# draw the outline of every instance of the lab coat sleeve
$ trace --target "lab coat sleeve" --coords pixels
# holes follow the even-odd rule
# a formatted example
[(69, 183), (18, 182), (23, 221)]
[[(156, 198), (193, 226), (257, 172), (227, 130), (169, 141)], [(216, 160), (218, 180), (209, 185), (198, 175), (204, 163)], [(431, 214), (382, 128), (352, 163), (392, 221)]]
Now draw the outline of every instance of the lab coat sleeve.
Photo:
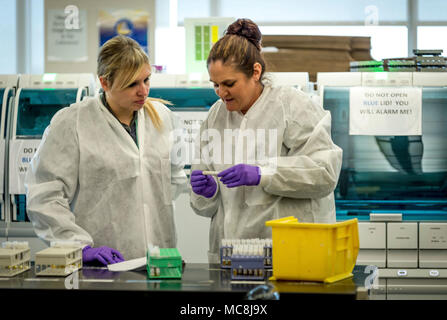
[(331, 138), (331, 114), (326, 111), (302, 93), (297, 93), (285, 101), (287, 105), (283, 106), (284, 118), (287, 123), (283, 139), (283, 148), (288, 151), (286, 155), (271, 159), (268, 167), (261, 167), (261, 180), (260, 184), (266, 192), (276, 195), (293, 198), (322, 198), (333, 192), (336, 186), (341, 168), (342, 158), (342, 150), (334, 144)]
[(48, 242), (55, 241), (79, 241), (83, 244), (93, 246), (93, 241), (91, 236), (75, 222), (75, 216), (70, 209), (70, 204), (76, 193), (78, 182), (79, 158), (79, 150), (75, 126), (76, 120), (73, 112), (68, 112), (70, 107), (61, 110), (54, 116), (50, 124), (45, 131), (41, 142), (32, 160), (27, 174), (25, 178), (25, 184), (27, 200), (27, 214), (33, 224), (36, 234), (42, 239)]
[[(216, 192), (213, 197), (209, 198), (204, 197), (195, 193), (191, 187), (190, 194), (190, 204), (195, 213), (201, 216), (212, 218), (215, 215), (218, 209), (221, 198), (219, 184), (216, 180), (217, 186)], [(193, 162), (191, 166), (191, 174), (194, 170), (209, 171), (214, 171), (214, 168), (210, 166), (210, 163), (201, 157), (201, 150), (203, 150), (206, 139), (202, 140), (202, 134), (208, 127), (208, 119), (202, 123), (199, 134), (196, 138), (195, 143), (195, 150)]]
[(171, 123), (173, 128), (171, 138), (172, 138), (171, 157), (171, 188), (173, 200), (177, 199), (180, 194), (188, 191), (188, 180), (184, 169), (186, 162), (186, 155), (187, 157), (186, 146), (184, 141), (185, 135), (185, 130), (181, 126), (180, 117), (177, 115), (171, 112)]

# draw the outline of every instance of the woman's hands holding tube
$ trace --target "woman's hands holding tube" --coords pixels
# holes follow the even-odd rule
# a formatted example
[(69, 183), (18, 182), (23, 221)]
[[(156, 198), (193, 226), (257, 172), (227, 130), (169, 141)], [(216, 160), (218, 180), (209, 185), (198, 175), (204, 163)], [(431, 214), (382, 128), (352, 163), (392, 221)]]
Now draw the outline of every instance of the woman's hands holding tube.
[(220, 177), (220, 181), (225, 184), (229, 188), (241, 186), (254, 186), (259, 184), (261, 179), (260, 168), (257, 166), (253, 166), (245, 164), (239, 164), (234, 166), (220, 172), (217, 176)]

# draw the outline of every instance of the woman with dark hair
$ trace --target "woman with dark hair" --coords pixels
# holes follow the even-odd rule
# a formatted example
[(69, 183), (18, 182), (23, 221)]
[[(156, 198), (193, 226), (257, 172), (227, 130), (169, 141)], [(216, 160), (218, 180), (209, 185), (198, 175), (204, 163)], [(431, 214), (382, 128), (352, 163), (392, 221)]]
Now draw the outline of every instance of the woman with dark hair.
[[(257, 25), (249, 19), (239, 19), (228, 27), (224, 36), (212, 47), (207, 62), (210, 79), (220, 100), (213, 105), (206, 119), (201, 126), (196, 155), (200, 156), (199, 164), (192, 164), (191, 185), (191, 206), (197, 214), (211, 218), (209, 262), (219, 263), (219, 249), (222, 239), (271, 238), (271, 229), (265, 226), (265, 221), (293, 215), (303, 222), (335, 223), (335, 205), (333, 192), (337, 183), (342, 161), (342, 150), (331, 141), (331, 114), (316, 104), (304, 93), (293, 88), (272, 86), (264, 75), (267, 67), (262, 54), (262, 35)], [(204, 171), (218, 171), (217, 179)]]

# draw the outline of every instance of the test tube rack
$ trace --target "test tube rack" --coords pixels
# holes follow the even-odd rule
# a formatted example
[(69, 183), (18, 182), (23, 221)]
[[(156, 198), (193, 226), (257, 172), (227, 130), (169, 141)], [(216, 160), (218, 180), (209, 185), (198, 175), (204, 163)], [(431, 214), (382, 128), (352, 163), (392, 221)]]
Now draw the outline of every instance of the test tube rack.
[(178, 249), (174, 248), (161, 248), (149, 246), (147, 253), (147, 271), (149, 279), (180, 279), (182, 276), (182, 259)]
[(264, 245), (235, 245), (233, 248), (233, 252), (231, 258), (231, 274), (232, 280), (263, 280), (265, 275), (264, 258)]
[(2, 243), (0, 250), (0, 276), (5, 277), (12, 277), (17, 275), (30, 269), (30, 250), (28, 242), (24, 241), (23, 242), (15, 241), (12, 242), (8, 241)]
[(223, 239), (221, 245), (220, 250), (220, 254), (221, 268), (228, 269), (232, 269), (233, 254), (233, 250), (235, 246), (254, 246), (259, 247), (260, 245), (263, 249), (263, 268), (268, 269), (272, 269), (272, 239)]
[(35, 272), (36, 276), (66, 276), (82, 268), (82, 245), (75, 243), (56, 242), (51, 244), (51, 246), (36, 253), (35, 264)]

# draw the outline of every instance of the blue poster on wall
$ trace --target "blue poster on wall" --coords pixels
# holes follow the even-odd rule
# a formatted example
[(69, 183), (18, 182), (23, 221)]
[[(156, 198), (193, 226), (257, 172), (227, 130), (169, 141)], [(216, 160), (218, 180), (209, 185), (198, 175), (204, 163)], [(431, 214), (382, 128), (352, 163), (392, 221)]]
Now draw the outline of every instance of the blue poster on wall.
[(138, 42), (145, 52), (148, 53), (148, 33), (149, 15), (146, 11), (140, 10), (131, 10), (123, 9), (121, 10), (108, 10), (110, 11), (100, 10), (99, 13), (98, 22), (100, 46), (101, 46), (108, 40), (118, 35), (128, 36)]

